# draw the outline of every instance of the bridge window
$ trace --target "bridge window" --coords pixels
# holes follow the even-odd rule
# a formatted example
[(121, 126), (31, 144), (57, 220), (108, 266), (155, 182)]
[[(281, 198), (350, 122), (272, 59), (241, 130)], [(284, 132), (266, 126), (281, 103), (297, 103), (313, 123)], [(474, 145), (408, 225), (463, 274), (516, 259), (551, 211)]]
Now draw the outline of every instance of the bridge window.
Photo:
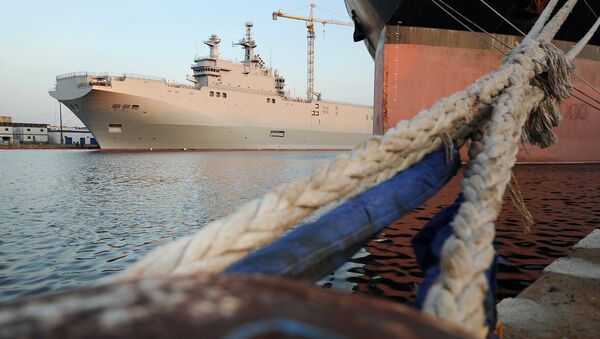
[(128, 110), (131, 106), (128, 104), (124, 104), (123, 106), (122, 104), (122, 109), (124, 110)]
[(135, 110), (139, 110), (140, 106), (138, 105), (132, 105), (132, 109)]
[(119, 104), (113, 104), (112, 107), (113, 109), (117, 109), (121, 107), (121, 105)]

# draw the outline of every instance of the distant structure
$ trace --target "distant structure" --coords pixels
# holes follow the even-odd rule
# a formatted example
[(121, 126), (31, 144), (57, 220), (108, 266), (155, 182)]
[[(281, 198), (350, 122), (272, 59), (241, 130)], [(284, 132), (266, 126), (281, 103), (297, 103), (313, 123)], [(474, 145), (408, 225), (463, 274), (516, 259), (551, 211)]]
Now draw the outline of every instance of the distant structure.
[(62, 131), (62, 141), (61, 138), (61, 128), (58, 126), (49, 126), (48, 124), (28, 123), (14, 123), (11, 116), (0, 116), (0, 146), (12, 146), (17, 147), (21, 145), (69, 145), (85, 147), (88, 146), (97, 146), (98, 144), (92, 133), (86, 127), (67, 126), (63, 126)]
[(63, 126), (62, 131), (62, 141), (61, 138), (61, 130), (60, 126), (50, 126), (48, 129), (48, 140), (49, 144), (54, 145), (78, 145), (83, 146), (98, 145), (97, 141), (91, 132), (87, 128), (83, 127), (67, 126)]
[(11, 116), (0, 116), (0, 145), (9, 146), (13, 146), (23, 144), (48, 144), (48, 124), (24, 123), (14, 123)]
[(6, 146), (13, 145), (14, 143), (14, 133), (12, 123), (12, 117), (10, 116), (0, 116), (0, 145), (4, 145)]

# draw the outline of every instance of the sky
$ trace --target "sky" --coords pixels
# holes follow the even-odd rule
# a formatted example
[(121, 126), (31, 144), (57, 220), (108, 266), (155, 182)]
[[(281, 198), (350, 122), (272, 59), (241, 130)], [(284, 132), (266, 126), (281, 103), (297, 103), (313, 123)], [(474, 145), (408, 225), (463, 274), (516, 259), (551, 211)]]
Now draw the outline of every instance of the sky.
[[(201, 43), (214, 33), (221, 37), (220, 51), (222, 57), (239, 60), (243, 57), (241, 48), (231, 44), (243, 38), (245, 21), (254, 21), (254, 37), (258, 46), (256, 51), (268, 65), (278, 69), (286, 79), (287, 88), (294, 96), (306, 96), (306, 28), (304, 22), (281, 18), (273, 22), (271, 12), (278, 10), (301, 16), (309, 16), (308, 0), (224, 0), (220, 1), (146, 0), (56, 0), (52, 1), (32, 0), (0, 0), (0, 115), (12, 115), (15, 122), (25, 122), (58, 124), (58, 103), (48, 95), (48, 90), (54, 86), (56, 75), (78, 71), (143, 74), (162, 77), (184, 83), (186, 74), (191, 74), (190, 66), (195, 55), (208, 55), (208, 47)], [(329, 25), (316, 25), (315, 58), (315, 91), (323, 93), (324, 99), (369, 105), (373, 103), (373, 61), (362, 42), (356, 43), (352, 41), (353, 27)], [(349, 21), (343, 0), (316, 0), (315, 17)], [(63, 106), (63, 125), (83, 125), (67, 108)]]

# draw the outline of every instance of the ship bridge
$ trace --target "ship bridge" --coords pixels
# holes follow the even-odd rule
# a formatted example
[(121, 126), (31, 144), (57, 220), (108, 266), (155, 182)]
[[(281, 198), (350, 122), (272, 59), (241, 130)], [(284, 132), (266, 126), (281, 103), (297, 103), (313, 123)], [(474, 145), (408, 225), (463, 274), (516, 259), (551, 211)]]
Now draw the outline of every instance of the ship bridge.
[(280, 96), (285, 96), (285, 79), (277, 72), (273, 73), (272, 69), (266, 67), (264, 62), (258, 54), (255, 54), (256, 42), (253, 38), (252, 33), (253, 23), (248, 21), (245, 25), (245, 34), (243, 38), (233, 44), (241, 46), (244, 51), (242, 63), (235, 63), (229, 60), (220, 58), (219, 51), (219, 45), (221, 40), (216, 34), (212, 34), (204, 43), (209, 47), (210, 52), (208, 56), (196, 57), (190, 68), (194, 71), (193, 76), (189, 80), (195, 83), (195, 88), (200, 88), (204, 86), (229, 86), (238, 88), (265, 91), (275, 93)]

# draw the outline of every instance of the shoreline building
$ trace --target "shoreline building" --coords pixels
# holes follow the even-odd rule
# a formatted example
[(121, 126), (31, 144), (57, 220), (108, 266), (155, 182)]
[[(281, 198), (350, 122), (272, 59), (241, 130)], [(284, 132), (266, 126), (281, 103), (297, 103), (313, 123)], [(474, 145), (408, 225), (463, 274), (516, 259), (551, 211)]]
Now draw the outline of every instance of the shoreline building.
[(6, 146), (15, 145), (13, 126), (12, 125), (12, 116), (0, 116), (0, 145)]
[(98, 145), (97, 141), (91, 132), (85, 127), (67, 126), (62, 126), (62, 141), (61, 138), (61, 130), (60, 126), (49, 126), (48, 131), (48, 136), (49, 144), (56, 145), (76, 145), (83, 146)]
[(15, 140), (22, 144), (48, 144), (48, 124), (24, 123), (13, 123), (13, 128), (14, 136)]
[(68, 126), (63, 126), (61, 131), (61, 126), (52, 126), (47, 124), (31, 123), (14, 123), (11, 116), (0, 116), (0, 146), (17, 147), (21, 145), (66, 145), (78, 147), (98, 147), (98, 143), (92, 133), (86, 127)]
[(23, 144), (48, 144), (48, 124), (26, 123), (18, 123), (12, 122), (12, 116), (0, 116), (0, 145), (4, 145), (9, 146)]

